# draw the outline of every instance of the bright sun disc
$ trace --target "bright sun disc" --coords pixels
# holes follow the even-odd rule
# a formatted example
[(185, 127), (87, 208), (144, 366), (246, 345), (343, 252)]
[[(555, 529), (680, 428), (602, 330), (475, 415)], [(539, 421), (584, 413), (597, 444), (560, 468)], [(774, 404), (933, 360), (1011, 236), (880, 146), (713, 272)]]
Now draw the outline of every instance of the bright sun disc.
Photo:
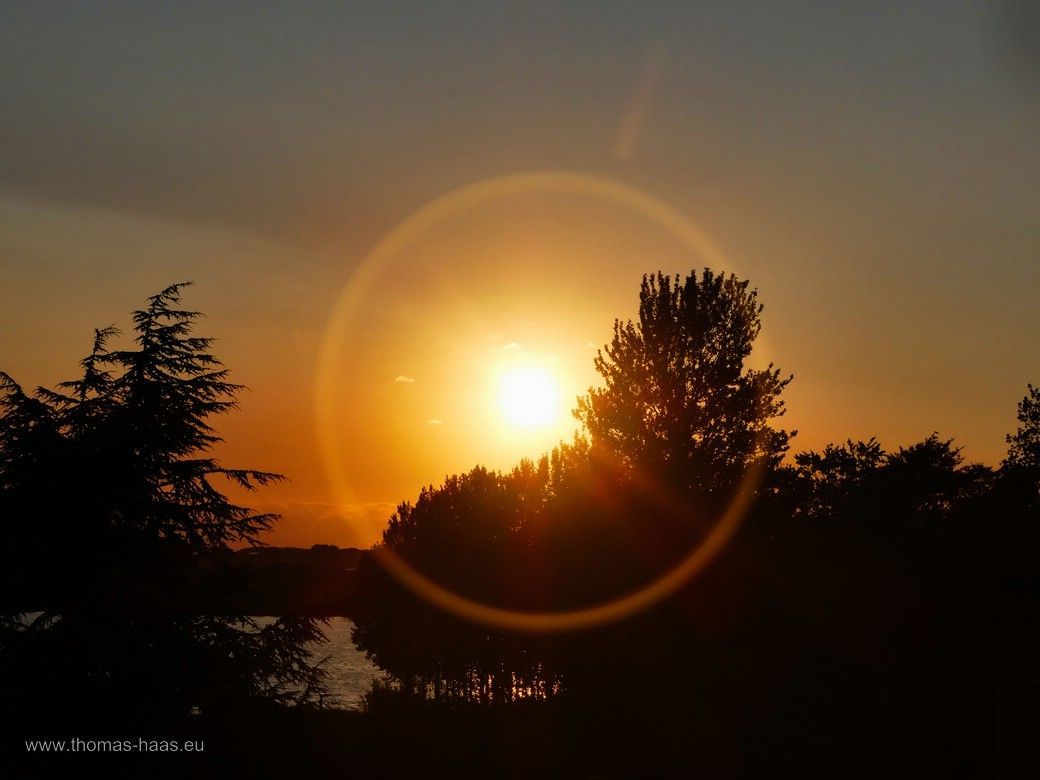
[(553, 422), (557, 416), (559, 405), (559, 391), (555, 380), (547, 371), (534, 367), (519, 367), (505, 370), (499, 379), (498, 399), (501, 412), (508, 422), (518, 427), (527, 428), (541, 427)]

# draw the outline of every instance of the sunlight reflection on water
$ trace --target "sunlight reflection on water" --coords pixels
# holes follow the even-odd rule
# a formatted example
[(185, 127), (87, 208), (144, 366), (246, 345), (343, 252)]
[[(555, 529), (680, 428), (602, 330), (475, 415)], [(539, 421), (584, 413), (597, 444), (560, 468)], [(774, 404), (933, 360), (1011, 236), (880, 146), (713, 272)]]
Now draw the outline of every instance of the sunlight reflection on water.
[[(313, 654), (312, 661), (317, 662), (326, 657), (323, 667), (326, 673), (326, 684), (334, 700), (328, 706), (351, 710), (360, 708), (365, 694), (371, 689), (373, 682), (386, 679), (384, 673), (356, 647), (351, 639), (351, 631), (354, 625), (350, 619), (343, 617), (332, 617), (322, 629), (328, 641), (309, 644), (308, 648)], [(272, 621), (274, 618), (255, 618), (262, 623)]]
[(316, 644), (312, 649), (316, 659), (327, 657), (324, 667), (327, 675), (328, 688), (337, 700), (335, 706), (347, 709), (359, 709), (364, 696), (371, 688), (374, 681), (384, 679), (385, 675), (379, 668), (365, 657), (364, 653), (355, 646), (351, 639), (352, 620), (342, 617), (333, 617), (323, 629), (329, 642)]
[[(326, 704), (332, 707), (353, 710), (361, 708), (364, 695), (369, 691), (376, 680), (385, 680), (385, 674), (360, 651), (351, 640), (351, 633), (354, 624), (349, 618), (333, 617), (322, 628), (327, 641), (310, 644), (308, 648), (313, 654), (312, 660), (316, 662), (328, 658), (323, 665), (327, 676), (326, 684), (334, 700)], [(42, 612), (29, 612), (21, 615), (19, 621), (29, 626)], [(257, 622), (263, 625), (275, 621), (273, 617), (256, 617)]]

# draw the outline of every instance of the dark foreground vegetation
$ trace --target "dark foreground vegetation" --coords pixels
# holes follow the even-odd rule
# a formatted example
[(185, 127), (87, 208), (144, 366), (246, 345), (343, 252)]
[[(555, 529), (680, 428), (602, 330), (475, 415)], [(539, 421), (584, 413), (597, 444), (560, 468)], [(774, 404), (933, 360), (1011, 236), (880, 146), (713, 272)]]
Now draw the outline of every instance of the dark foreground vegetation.
[(322, 709), (321, 673), (302, 646), (321, 626), (304, 615), (257, 627), (226, 604), (202, 617), (155, 609), (154, 592), (126, 593), (118, 578), (139, 560), (157, 574), (172, 557), (212, 554), (231, 541), (251, 541), (272, 519), (229, 504), (208, 480), (221, 474), (249, 485), (276, 475), (223, 469), (202, 454), (214, 435), (202, 420), (229, 407), (234, 388), (187, 332), (190, 314), (169, 309), (178, 289), (163, 292), (137, 317), (140, 351), (106, 352), (102, 332), (81, 382), (29, 396), (7, 378), (2, 435), (2, 517), (19, 544), (4, 563), (10, 588), (33, 577), (52, 585), (46, 615), (28, 628), (9, 615), (3, 634), (3, 708), (22, 719), (14, 750), (27, 735), (154, 732), (207, 738), (207, 757), (151, 765), (201, 775), (688, 777), (833, 776), (1015, 776), (1036, 774), (1040, 720), (1040, 581), (1040, 390), (1029, 385), (1000, 467), (966, 463), (952, 440), (937, 436), (889, 450), (872, 439), (791, 455), (792, 434), (779, 427), (787, 378), (775, 368), (747, 368), (762, 309), (747, 282), (706, 272), (681, 279), (656, 275), (643, 281), (637, 320), (620, 323), (596, 363), (605, 383), (578, 404), (586, 435), (506, 474), (474, 468), (400, 506), (384, 532), (383, 548), (464, 598), (521, 612), (557, 612), (611, 601), (652, 581), (702, 542), (742, 485), (756, 496), (735, 537), (699, 576), (650, 608), (584, 631), (518, 632), (446, 614), (401, 585), (369, 555), (358, 559), (355, 640), (391, 679), (371, 692), (362, 714)]
[(1040, 390), (1029, 386), (1000, 468), (964, 462), (954, 441), (937, 436), (889, 451), (873, 440), (840, 444), (786, 458), (790, 436), (777, 428), (787, 381), (775, 368), (753, 371), (744, 366), (759, 328), (760, 305), (746, 283), (706, 273), (675, 280), (660, 276), (644, 279), (637, 321), (616, 324), (614, 338), (596, 360), (606, 387), (590, 392), (576, 410), (589, 436), (504, 475), (475, 468), (401, 506), (384, 533), (384, 544), (433, 579), (468, 597), (521, 610), (564, 610), (613, 599), (649, 582), (700, 543), (750, 468), (760, 468), (755, 500), (737, 536), (701, 575), (665, 602), (621, 622), (573, 634), (517, 634), (446, 617), (372, 566), (362, 587), (372, 615), (359, 618), (354, 638), (393, 678), (393, 687), (370, 696), (372, 710), (460, 708), (539, 712), (566, 734), (562, 753), (604, 776), (686, 774), (754, 776), (813, 770), (833, 775), (1007, 775), (1037, 763), (1040, 650), (1037, 553), (1040, 533)]
[[(258, 546), (234, 550), (225, 548), (193, 553), (162, 555), (162, 567), (143, 567), (137, 562), (125, 562), (120, 571), (112, 573), (125, 589), (153, 611), (189, 614), (224, 612), (231, 614), (307, 616), (321, 618), (356, 615), (361, 609), (357, 573), (366, 552), (355, 548), (340, 548), (333, 545), (317, 544), (307, 548)], [(5, 583), (0, 609), (9, 614), (44, 612), (61, 597), (54, 583), (26, 577)], [(90, 561), (81, 564), (89, 569)]]
[[(227, 381), (227, 371), (208, 351), (212, 340), (191, 335), (197, 313), (178, 308), (182, 285), (174, 285), (149, 299), (147, 308), (134, 313), (134, 342), (130, 349), (110, 349), (116, 328), (98, 330), (79, 378), (28, 395), (10, 376), (0, 373), (0, 516), (4, 523), (4, 549), (0, 565), (5, 605), (25, 595), (27, 603), (4, 615), (0, 624), (0, 682), (5, 721), (22, 725), (6, 736), (17, 750), (27, 735), (118, 733), (118, 726), (137, 725), (123, 734), (162, 733), (198, 718), (217, 718), (262, 703), (307, 705), (324, 697), (322, 677), (304, 646), (322, 635), (315, 618), (288, 616), (264, 625), (235, 610), (229, 588), (202, 589), (202, 580), (184, 576), (196, 560), (238, 543), (254, 543), (276, 518), (233, 503), (220, 489), (227, 480), (249, 489), (283, 478), (275, 473), (222, 467), (207, 451), (219, 440), (208, 419), (234, 408), (238, 386)], [(184, 603), (206, 602), (206, 611), (185, 611)], [(173, 586), (196, 591), (171, 598)], [(18, 612), (43, 609), (32, 621)]]

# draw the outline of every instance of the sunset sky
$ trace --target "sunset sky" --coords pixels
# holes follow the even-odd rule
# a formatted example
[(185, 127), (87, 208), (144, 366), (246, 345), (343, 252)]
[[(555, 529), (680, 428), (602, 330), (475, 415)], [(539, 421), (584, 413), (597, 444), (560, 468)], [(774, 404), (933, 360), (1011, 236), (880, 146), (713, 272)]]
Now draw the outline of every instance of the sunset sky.
[[(0, 7), (0, 367), (25, 385), (50, 385), (73, 376), (97, 326), (130, 324), (130, 311), (171, 281), (194, 280), (184, 303), (205, 313), (199, 333), (218, 337), (215, 352), (248, 387), (240, 412), (217, 422), (227, 463), (284, 472), (292, 481), (255, 495), (253, 505), (285, 514), (271, 543), (369, 545), (397, 503), (475, 463), (503, 469), (572, 436), (574, 398), (598, 379), (591, 363), (616, 317), (634, 317), (643, 272), (685, 273), (708, 264), (750, 279), (765, 306), (759, 361), (796, 375), (785, 396), (796, 450), (875, 435), (890, 449), (937, 432), (962, 444), (966, 459), (998, 464), (1027, 382), (1040, 382), (1040, 15), (1026, 3), (733, 3), (700, 10), (691, 3), (384, 3), (242, 4), (4, 2)], [(331, 436), (341, 456), (339, 473), (330, 475), (321, 455)]]

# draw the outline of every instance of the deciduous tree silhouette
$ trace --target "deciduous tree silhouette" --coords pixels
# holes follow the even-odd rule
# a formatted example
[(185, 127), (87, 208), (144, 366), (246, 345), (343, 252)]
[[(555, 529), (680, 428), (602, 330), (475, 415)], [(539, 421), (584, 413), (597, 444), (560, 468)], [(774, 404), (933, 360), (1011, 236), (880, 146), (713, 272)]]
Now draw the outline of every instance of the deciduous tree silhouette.
[[(1035, 619), (1040, 591), (1036, 576), (1040, 398), (1032, 387), (1019, 408), (1019, 426), (1002, 469), (964, 462), (960, 448), (937, 434), (887, 452), (875, 438), (798, 454), (792, 464), (780, 464), (789, 435), (773, 427), (787, 382), (773, 367), (757, 371), (745, 366), (759, 329), (760, 306), (746, 282), (708, 272), (677, 282), (660, 274), (643, 279), (638, 322), (615, 323), (614, 339), (595, 362), (607, 385), (582, 399), (577, 413), (590, 437), (507, 474), (477, 469), (424, 490), (415, 505), (403, 504), (383, 535), (386, 543), (434, 579), (468, 596), (510, 607), (542, 610), (577, 607), (625, 592), (672, 554), (686, 554), (691, 539), (669, 521), (656, 493), (677, 497), (679, 519), (724, 500), (749, 463), (770, 466), (749, 522), (688, 588), (625, 621), (571, 636), (518, 636), (445, 616), (372, 567), (366, 593), (372, 610), (358, 619), (355, 641), (389, 672), (392, 685), (372, 692), (369, 711), (397, 738), (399, 723), (437, 724), (416, 714), (434, 711), (457, 731), (462, 702), (485, 708), (480, 718), (500, 716), (512, 740), (526, 712), (542, 712), (540, 724), (574, 724), (588, 739), (585, 749), (548, 742), (604, 774), (668, 776), (715, 754), (714, 774), (744, 776), (807, 769), (809, 774), (873, 773), (895, 764), (915, 773), (986, 773), (1014, 741), (1034, 741), (1040, 642)], [(532, 708), (492, 706), (530, 697)], [(453, 706), (427, 709), (428, 700)]]
[(747, 466), (755, 461), (774, 466), (787, 450), (790, 433), (772, 428), (769, 422), (785, 413), (780, 395), (793, 377), (782, 378), (779, 369), (754, 370), (745, 366), (761, 329), (760, 314), (763, 308), (747, 281), (706, 270), (699, 276), (695, 271), (682, 280), (661, 273), (642, 277), (637, 321), (615, 321), (612, 342), (595, 357), (595, 365), (606, 384), (580, 400), (575, 414), (587, 429), (594, 446), (609, 453), (631, 470), (662, 478), (671, 489), (679, 489), (702, 501), (728, 496), (728, 490)]
[(1014, 468), (1018, 467), (1040, 469), (1040, 388), (1029, 384), (1027, 388), (1027, 395), (1019, 402), (1017, 417), (1019, 426), (1014, 434), (1008, 434), (1007, 441), (1009, 448), (1006, 464)]
[[(773, 367), (757, 371), (744, 366), (760, 329), (761, 306), (746, 282), (706, 270), (680, 282), (660, 273), (642, 278), (638, 324), (615, 322), (613, 341), (595, 362), (607, 385), (581, 400), (576, 415), (586, 425), (592, 443), (580, 437), (573, 445), (562, 445), (537, 464), (525, 463), (508, 475), (479, 468), (423, 490), (416, 504), (402, 503), (384, 533), (384, 544), (439, 583), (474, 599), (516, 609), (539, 610), (570, 609), (614, 599), (658, 577), (679, 556), (685, 556), (704, 527), (690, 518), (709, 518), (750, 465), (776, 466), (788, 445), (789, 434), (769, 424), (785, 410), (779, 396), (790, 380)], [(548, 675), (545, 659), (530, 655), (532, 640), (460, 625), (402, 596), (393, 586), (374, 578), (369, 594), (387, 594), (386, 608), (359, 620), (355, 638), (409, 690), (471, 693), (469, 684), (445, 684), (444, 658), (453, 657), (456, 675), (466, 681), (496, 679), (513, 674), (528, 681), (532, 656)], [(493, 674), (483, 671), (491, 647), (506, 663)], [(592, 660), (569, 653), (563, 654), (587, 670)], [(568, 683), (565, 675), (543, 690), (565, 690)], [(602, 648), (598, 655), (614, 658)]]

